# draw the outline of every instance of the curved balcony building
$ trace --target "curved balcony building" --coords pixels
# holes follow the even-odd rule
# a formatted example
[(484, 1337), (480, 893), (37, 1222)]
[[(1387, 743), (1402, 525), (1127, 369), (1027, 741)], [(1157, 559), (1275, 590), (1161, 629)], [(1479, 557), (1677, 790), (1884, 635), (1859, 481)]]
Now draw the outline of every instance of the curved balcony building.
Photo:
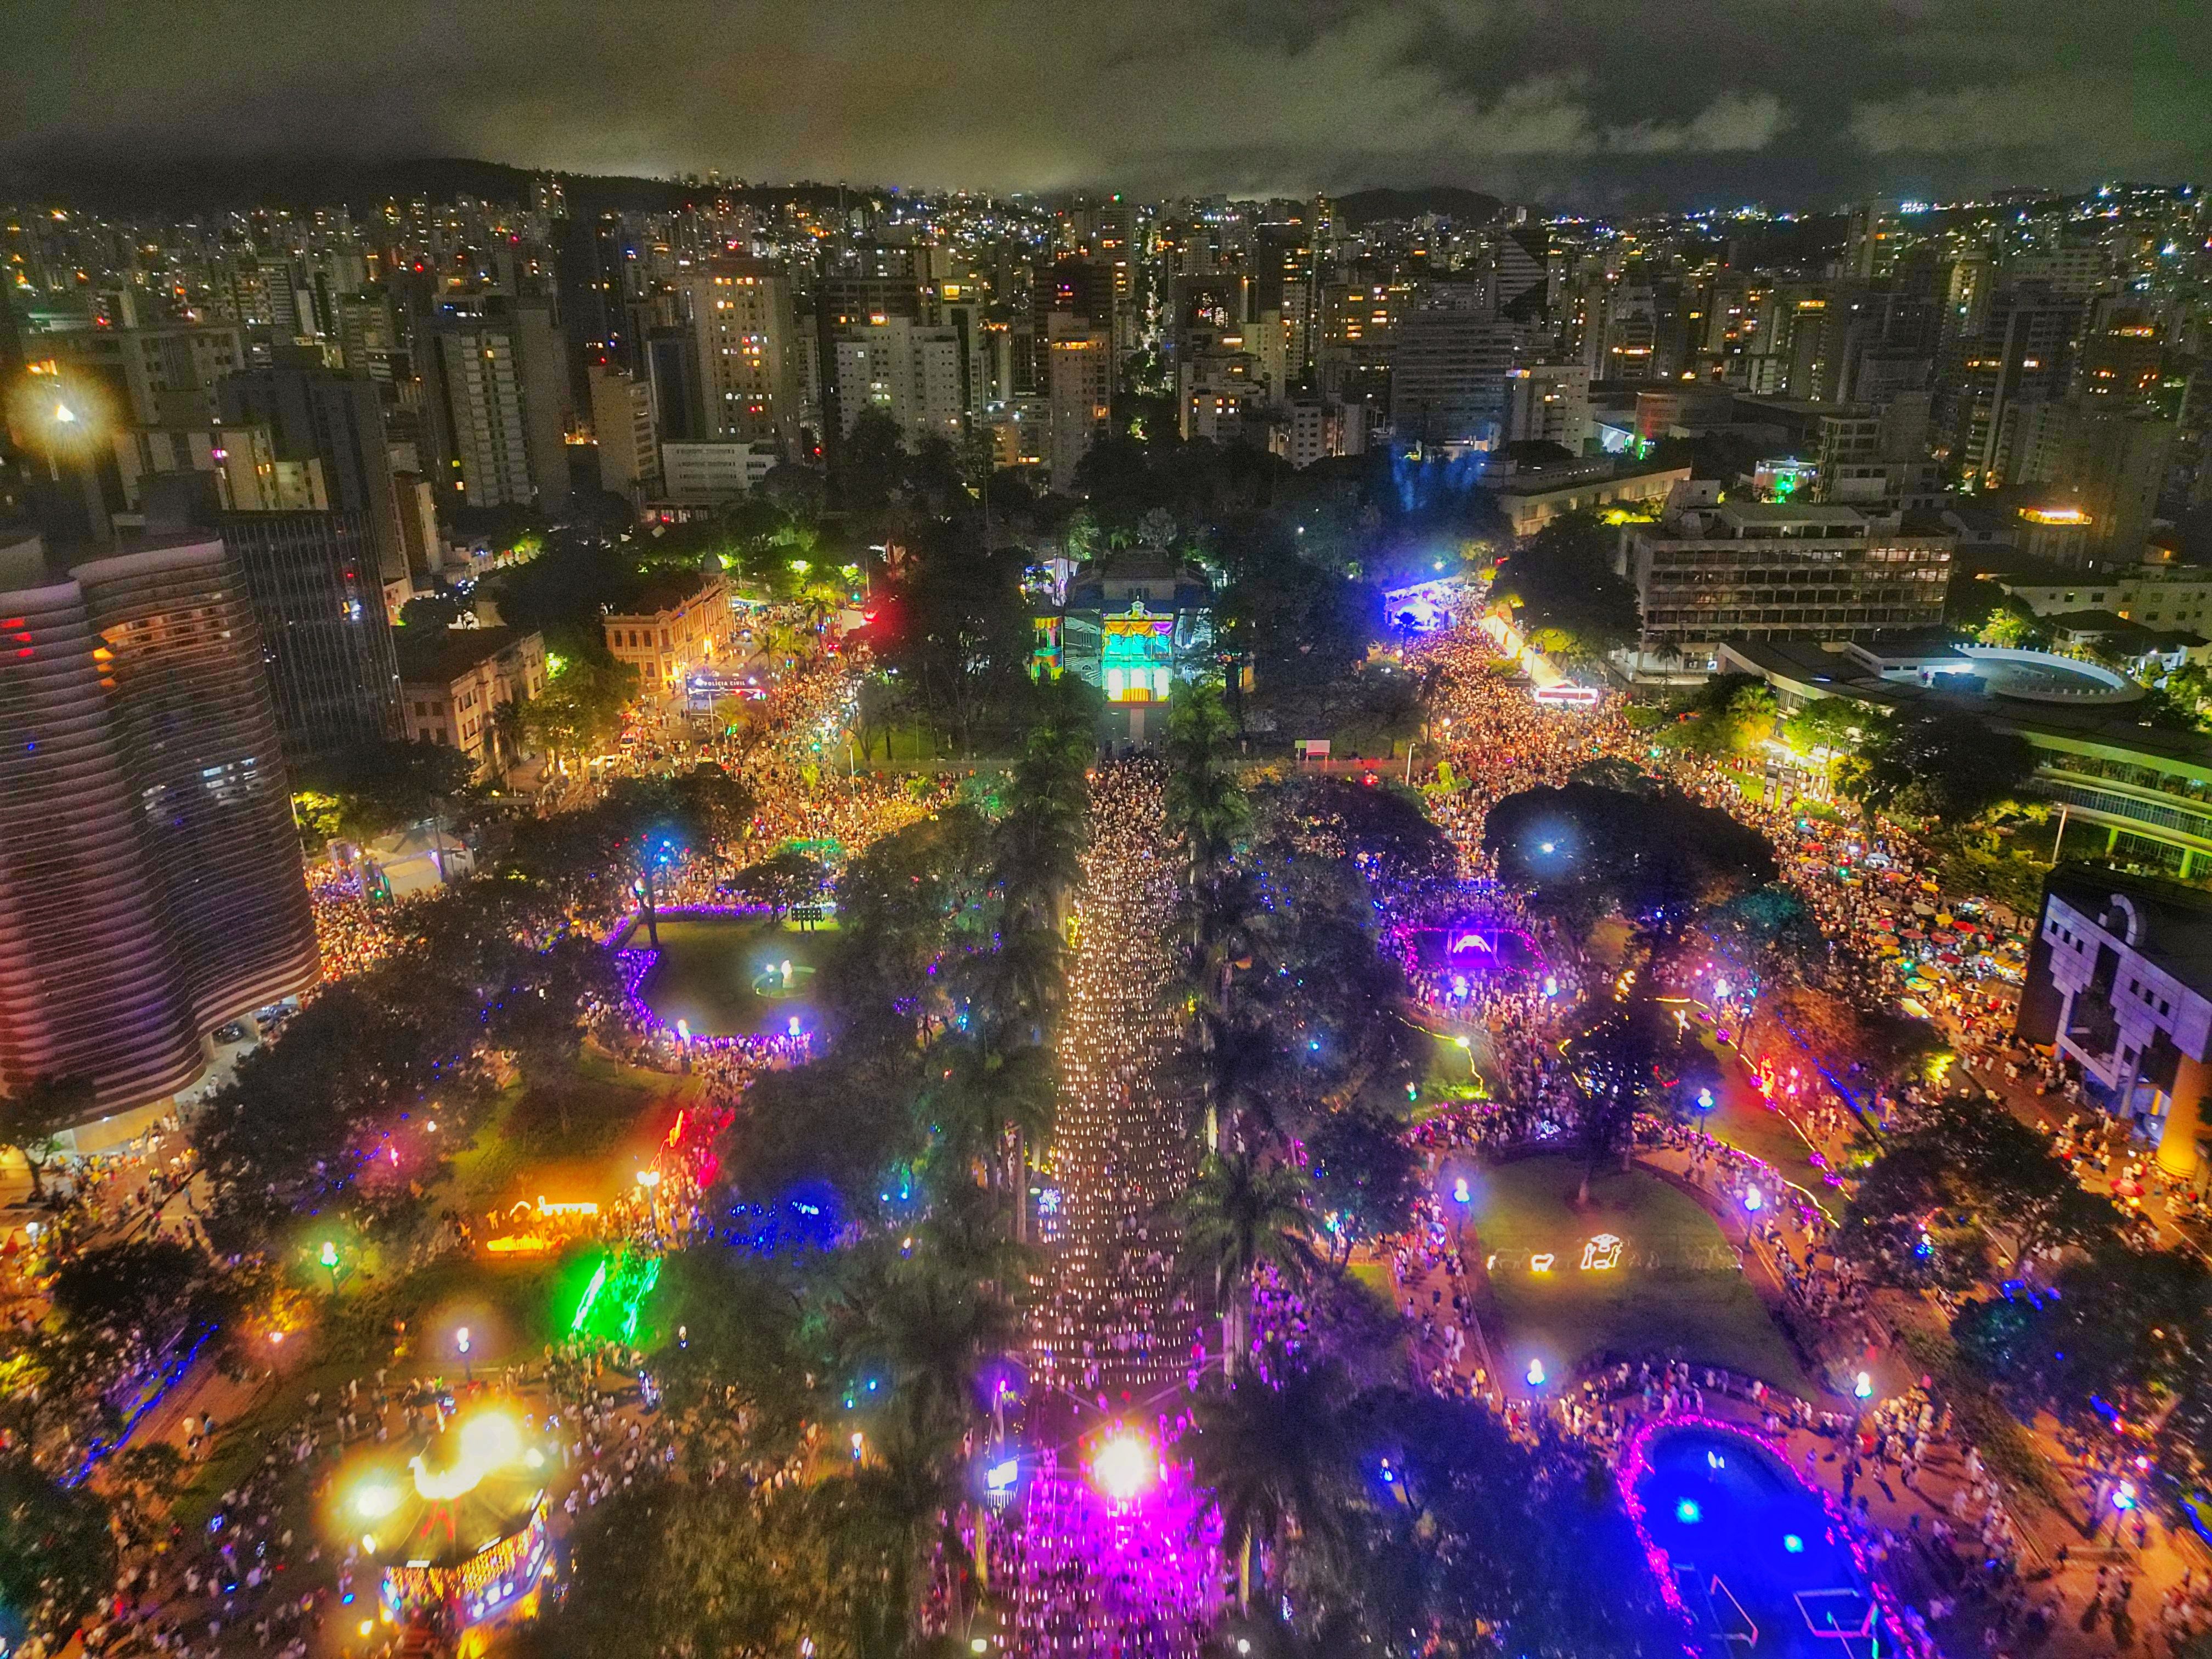
[(239, 570), (219, 540), (198, 538), (52, 570), (34, 544), (0, 551), (0, 1089), (45, 1076), (89, 1077), (100, 1115), (158, 1103), (191, 1082), (204, 1066), (204, 1032), (311, 983), (317, 974), (316, 944), (257, 629)]

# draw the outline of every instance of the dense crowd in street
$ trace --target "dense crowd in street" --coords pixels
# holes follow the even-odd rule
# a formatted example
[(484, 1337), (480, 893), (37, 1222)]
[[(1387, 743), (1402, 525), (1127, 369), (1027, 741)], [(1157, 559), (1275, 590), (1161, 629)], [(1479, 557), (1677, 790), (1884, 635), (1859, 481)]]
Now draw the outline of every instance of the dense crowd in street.
[[(1415, 1136), (1431, 1167), (1412, 1231), (1378, 1246), (1419, 1376), (1443, 1395), (1488, 1405), (1540, 1456), (1615, 1463), (1639, 1425), (1718, 1412), (1801, 1452), (1808, 1483), (1838, 1495), (1854, 1542), (1904, 1599), (1913, 1643), (1978, 1640), (1995, 1656), (2044, 1640), (2063, 1610), (2059, 1586), (2036, 1581), (2001, 1486), (1938, 1400), (1913, 1387), (1862, 1411), (1814, 1403), (1758, 1381), (1674, 1360), (1607, 1358), (1533, 1395), (1498, 1375), (1476, 1314), (1481, 1284), (1446, 1190), (1449, 1169), (1571, 1130), (1577, 1091), (1559, 1048), (1570, 1019), (1608, 973), (1499, 884), (1480, 840), (1490, 807), (1520, 789), (1561, 783), (1594, 758), (1633, 759), (1760, 830), (1830, 939), (1888, 996), (1917, 995), (1950, 1021), (1968, 1058), (2078, 1104), (2060, 1078), (2004, 1035), (2020, 963), (2000, 919), (1939, 892), (1924, 849), (1882, 826), (1759, 804), (1725, 769), (1654, 750), (1612, 699), (1593, 711), (1540, 707), (1472, 627), (1454, 626), (1418, 646), (1442, 768), (1425, 799), (1458, 855), (1460, 886), (1446, 898), (1390, 895), (1384, 930), (1433, 1029), (1481, 1058), (1485, 1082), (1429, 1099)], [(1171, 1207), (1190, 1178), (1197, 1143), (1172, 1081), (1181, 1022), (1165, 1003), (1177, 890), (1158, 763), (1137, 758), (1095, 769), (1058, 1052), (1060, 1088), (1036, 1214), (1047, 1261), (1027, 1336), (1038, 1400), (1140, 1421), (1207, 1384), (1221, 1363), (1176, 1272)], [(289, 1659), (374, 1607), (374, 1564), (319, 1537), (313, 1504), (351, 1455), (434, 1433), (466, 1406), (502, 1400), (559, 1457), (553, 1502), (564, 1528), (615, 1492), (666, 1474), (678, 1454), (672, 1425), (635, 1409), (651, 1389), (633, 1352), (579, 1340), (465, 1382), (404, 1375), (404, 1332), (387, 1365), (350, 1382), (273, 1435), (205, 1525), (132, 1553), (85, 1643), (88, 1652), (156, 1651), (185, 1659), (252, 1648)], [(824, 654), (780, 678), (743, 731), (691, 745), (632, 743), (606, 775), (648, 775), (713, 760), (749, 787), (757, 806), (741, 846), (684, 859), (660, 879), (663, 909), (724, 902), (735, 866), (798, 842), (835, 860), (952, 802), (961, 780), (864, 772), (848, 747), (854, 664)], [(1039, 1481), (1036, 1512), (991, 1542), (1032, 1634), (1057, 1652), (1190, 1653), (1219, 1596), (1197, 1504), (1186, 1537), (1147, 1544), (1160, 1561), (1126, 1584), (1097, 1571), (1115, 1548), (1078, 1492)], [(1720, 1210), (1756, 1181), (1773, 1200), (1742, 1226), (1742, 1260), (1771, 1277), (1785, 1326), (1816, 1358), (1851, 1352), (1878, 1334), (1869, 1284), (1832, 1247), (1829, 1213), (1749, 1156), (1691, 1127), (1645, 1126), (1645, 1158)], [(702, 1115), (592, 1228), (649, 1255), (684, 1244), (713, 1171), (707, 1147), (760, 1071), (807, 1056), (800, 1035), (683, 1041), (641, 1009), (633, 976), (624, 1057), (706, 1079)], [(136, 1161), (79, 1176), (78, 1206), (42, 1244), (46, 1268), (94, 1227), (200, 1237), (189, 1212), (190, 1159), (154, 1141)], [(310, 881), (328, 979), (361, 971), (390, 950), (390, 928), (343, 874), (323, 868)], [(2120, 1128), (2077, 1114), (2053, 1128), (2059, 1151), (2115, 1192), (2195, 1203), (2150, 1170)], [(1264, 1378), (1313, 1345), (1312, 1309), (1269, 1269), (1252, 1285), (1249, 1356)], [(1509, 931), (1528, 945), (1528, 960), (1478, 973), (1416, 941), (1472, 927)], [(2149, 1616), (2173, 1645), (2212, 1619), (2212, 1584), (2181, 1582)], [(1856, 1122), (1811, 1088), (1784, 1101), (1812, 1143), (1836, 1150)], [(2131, 1572), (2100, 1567), (2083, 1629), (2130, 1601)], [(210, 1455), (225, 1425), (204, 1411), (175, 1426), (188, 1455)], [(107, 1334), (142, 1368), (166, 1352), (143, 1331)]]
[[(1544, 708), (1504, 675), (1480, 635), (1461, 625), (1423, 642), (1410, 655), (1432, 666), (1430, 736), (1443, 738), (1429, 808), (1462, 855), (1462, 932), (1511, 927), (1535, 944), (1538, 961), (1520, 972), (1471, 973), (1413, 945), (1417, 931), (1451, 921), (1448, 911), (1394, 916), (1413, 991), (1439, 1022), (1480, 1038), (1501, 1099), (1431, 1104), (1416, 1136), (1432, 1164), (1413, 1233), (1383, 1246), (1413, 1353), (1439, 1391), (1488, 1402), (1535, 1444), (1557, 1431), (1613, 1458), (1635, 1422), (1708, 1410), (1707, 1395), (1730, 1395), (1738, 1418), (1802, 1447), (1808, 1480), (1840, 1497), (1865, 1560), (1899, 1590), (1901, 1622), (1916, 1644), (1973, 1643), (1992, 1655), (2042, 1644), (2062, 1613), (2086, 1631), (2129, 1601), (2132, 1570), (2118, 1563), (2100, 1569), (2086, 1608), (2048, 1568), (2033, 1571), (2001, 1486), (1939, 1402), (1912, 1389), (1863, 1413), (1825, 1408), (1744, 1380), (1674, 1364), (1613, 1364), (1551, 1397), (1518, 1398), (1493, 1371), (1475, 1310), (1476, 1290), (1439, 1191), (1457, 1159), (1491, 1153), (1570, 1126), (1572, 1092), (1558, 1060), (1559, 1036), (1600, 975), (1495, 887), (1480, 842), (1489, 806), (1516, 790), (1560, 783), (1593, 758), (1626, 759), (1760, 830), (1773, 845), (1782, 879), (1802, 896), (1845, 973), (1890, 1000), (1918, 999), (1971, 1065), (2069, 1107), (2081, 1103), (2048, 1058), (2009, 1036), (2025, 952), (2011, 912), (1941, 888), (1929, 852), (1893, 826), (1832, 806), (1778, 805), (1747, 793), (1736, 773), (1635, 733), (1613, 699), (1595, 713)], [(1786, 1327), (1838, 1364), (1889, 1337), (1863, 1273), (1832, 1250), (1831, 1214), (1758, 1161), (1690, 1127), (1650, 1126), (1646, 1150), (1715, 1205), (1744, 1217), (1743, 1192), (1756, 1184), (1769, 1200), (1744, 1228), (1743, 1250), (1771, 1276)], [(2124, 1202), (2154, 1193), (2184, 1218), (2197, 1195), (2161, 1178), (2124, 1126), (2080, 1112), (2051, 1127), (2058, 1151)], [(1860, 1121), (1820, 1087), (1808, 1056), (1801, 1076), (1769, 1075), (1776, 1103), (1802, 1124), (1817, 1164), (1834, 1170)], [(2186, 1579), (2162, 1593), (2154, 1623), (2171, 1643), (2206, 1624), (2208, 1588)], [(1716, 988), (1724, 964), (1699, 988), (1737, 1024), (1758, 988), (1741, 972), (1725, 997)], [(2075, 1448), (2086, 1486), (2099, 1480), (2096, 1449)]]
[(1058, 1043), (1061, 1085), (1040, 1231), (1054, 1260), (1048, 1297), (1040, 1310), (1031, 1342), (1045, 1381), (1108, 1409), (1182, 1378), (1192, 1358), (1195, 1323), (1171, 1276), (1176, 1245), (1162, 1217), (1189, 1176), (1188, 1125), (1164, 1085), (1179, 1030), (1158, 993), (1173, 972), (1170, 953), (1176, 888), (1163, 830), (1163, 779), (1156, 763), (1140, 760), (1102, 765), (1092, 776), (1090, 808), (1091, 834), (1073, 921), (1075, 945)]

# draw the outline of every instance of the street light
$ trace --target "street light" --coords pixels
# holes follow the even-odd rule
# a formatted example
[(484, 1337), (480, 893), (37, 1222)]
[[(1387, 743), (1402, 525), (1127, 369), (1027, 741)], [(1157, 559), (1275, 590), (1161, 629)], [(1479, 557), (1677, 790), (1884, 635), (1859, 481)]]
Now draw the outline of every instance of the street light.
[(105, 435), (100, 405), (94, 392), (64, 383), (52, 364), (33, 364), (28, 379), (12, 400), (17, 426), (37, 432), (46, 451), (52, 479), (58, 484), (74, 481), (81, 495), (87, 528), (95, 543), (112, 543), (113, 532), (94, 452)]
[(462, 1326), (458, 1328), (456, 1334), (456, 1346), (464, 1360), (465, 1382), (472, 1385), (471, 1337), (469, 1327)]

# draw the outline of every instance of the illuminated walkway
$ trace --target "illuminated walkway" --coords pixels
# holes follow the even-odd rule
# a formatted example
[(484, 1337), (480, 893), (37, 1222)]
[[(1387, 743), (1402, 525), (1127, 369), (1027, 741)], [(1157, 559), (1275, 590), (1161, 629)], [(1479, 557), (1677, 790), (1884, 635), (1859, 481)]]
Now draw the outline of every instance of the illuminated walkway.
[[(1006, 1587), (1009, 1650), (1021, 1659), (1195, 1659), (1221, 1609), (1223, 1576), (1220, 1526), (1207, 1494), (1191, 1486), (1184, 1471), (1159, 1461), (1162, 1419), (1179, 1408), (1194, 1338), (1192, 1316), (1171, 1310), (1173, 1241), (1160, 1213), (1188, 1180), (1194, 1143), (1163, 1083), (1179, 1043), (1179, 1022), (1161, 994), (1170, 975), (1176, 881), (1164, 834), (1161, 775), (1151, 762), (1101, 766), (1091, 778), (1091, 845), (1084, 860), (1066, 1009), (1059, 1048), (1061, 1078), (1057, 1126), (1039, 1207), (1039, 1239), (1046, 1252), (1029, 1334), (1036, 1382), (1026, 1425), (1033, 1456), (1017, 1518), (995, 1536), (994, 1581)], [(1116, 1480), (1089, 1467), (1100, 1445), (1119, 1442), (1128, 1466)]]
[(1189, 1174), (1192, 1143), (1176, 1106), (1159, 1087), (1178, 1043), (1177, 1022), (1161, 998), (1170, 975), (1176, 883), (1164, 832), (1161, 776), (1154, 763), (1133, 760), (1099, 768), (1092, 781), (1091, 846), (1085, 856), (1067, 1007), (1060, 1042), (1061, 1079), (1054, 1142), (1040, 1206), (1040, 1237), (1048, 1251), (1043, 1295), (1033, 1320), (1032, 1346), (1041, 1381), (1115, 1413), (1184, 1378), (1190, 1364), (1194, 1324), (1189, 1314), (1170, 1311), (1173, 1245), (1159, 1211), (1180, 1193)]

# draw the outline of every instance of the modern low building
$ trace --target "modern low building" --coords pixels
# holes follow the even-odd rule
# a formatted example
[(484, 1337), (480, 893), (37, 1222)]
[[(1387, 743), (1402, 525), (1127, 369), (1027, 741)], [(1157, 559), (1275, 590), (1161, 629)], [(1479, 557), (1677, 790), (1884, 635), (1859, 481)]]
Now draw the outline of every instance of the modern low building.
[(1841, 696), (1885, 710), (1923, 705), (1972, 715), (1996, 731), (2020, 735), (2034, 748), (2039, 763), (2027, 791), (2063, 810), (2060, 847), (2084, 850), (2081, 837), (2103, 836), (2107, 853), (2190, 877), (2212, 866), (2212, 738), (2144, 725), (2135, 708), (2145, 694), (2134, 680), (2101, 665), (2042, 652), (1952, 646), (1939, 635), (1826, 644), (1806, 640), (1727, 641), (1717, 653), (1719, 670), (1759, 674), (1786, 713), (1823, 696)]
[(2209, 1079), (2208, 1049), (2212, 1048), (2212, 896), (2197, 890), (2075, 866), (2058, 867), (2048, 879), (2027, 964), (2016, 1028), (2019, 1036), (2053, 1048), (2080, 1076), (2086, 1092), (2100, 1109), (2157, 1143), (2159, 1164), (2171, 1175), (2194, 1178), (2204, 1165), (2203, 1102)]
[(201, 534), (153, 543), (71, 565), (33, 538), (0, 550), (0, 1091), (46, 1077), (83, 1077), (94, 1085), (97, 1121), (76, 1132), (81, 1151), (133, 1136), (203, 1073), (218, 1027), (311, 986), (319, 974), (318, 948), (258, 627), (240, 568), (220, 539)]
[(617, 660), (637, 670), (641, 696), (675, 696), (690, 672), (721, 662), (730, 655), (735, 632), (731, 588), (724, 577), (702, 572), (678, 572), (650, 577), (639, 598), (623, 612), (607, 614), (603, 620), (608, 647)]
[(414, 740), (436, 742), (459, 749), (475, 763), (479, 779), (490, 779), (510, 769), (521, 757), (501, 733), (496, 714), (503, 704), (520, 704), (541, 692), (548, 677), (543, 635), (502, 627), (486, 628), (404, 629), (398, 630), (401, 707), (406, 735)]
[(1101, 689), (1106, 703), (1105, 733), (1109, 742), (1142, 744), (1162, 734), (1163, 719), (1148, 712), (1168, 701), (1176, 681), (1193, 679), (1214, 671), (1212, 590), (1200, 572), (1181, 562), (1158, 556), (1120, 556), (1083, 565), (1069, 580), (1062, 606), (1037, 614), (1036, 670), (1046, 673), (1073, 672)]
[(2156, 628), (2212, 631), (2212, 567), (2177, 565), (2164, 562), (2130, 566), (2117, 571), (2071, 574), (2063, 581), (2000, 576), (1994, 578), (2005, 591), (2040, 617), (2086, 610), (2108, 611), (2124, 620)]
[(1495, 504), (1507, 519), (1516, 537), (1533, 537), (1555, 519), (1570, 513), (1616, 507), (1643, 507), (1662, 501), (1675, 485), (1689, 482), (1692, 469), (1684, 466), (1608, 473), (1561, 481), (1536, 477), (1508, 481), (1494, 490)]
[(1868, 640), (1884, 631), (1929, 629), (1941, 624), (1954, 545), (1952, 535), (1911, 533), (1899, 517), (1869, 514), (1835, 503), (1706, 503), (1687, 490), (1671, 497), (1659, 522), (1624, 526), (1618, 569), (1636, 587), (1640, 618), (1638, 656), (1667, 656), (1693, 664), (1710, 663), (1723, 639)]

